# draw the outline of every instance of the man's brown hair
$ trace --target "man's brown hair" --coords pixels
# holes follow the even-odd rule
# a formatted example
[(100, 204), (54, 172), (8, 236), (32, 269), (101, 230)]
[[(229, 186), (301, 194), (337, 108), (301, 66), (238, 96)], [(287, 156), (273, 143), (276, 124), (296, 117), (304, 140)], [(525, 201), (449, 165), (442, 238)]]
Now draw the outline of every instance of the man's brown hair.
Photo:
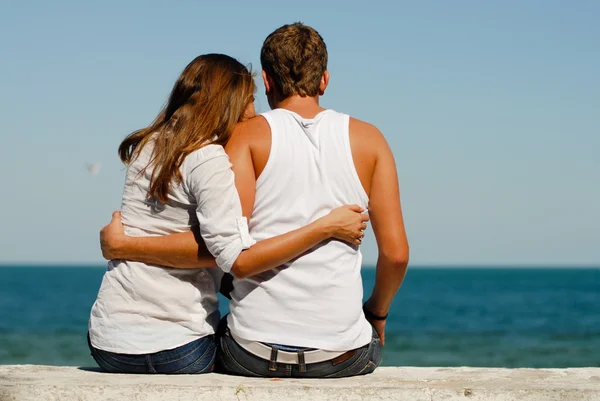
[(328, 57), (326, 46), (323, 39), (315, 29), (298, 22), (280, 27), (268, 36), (264, 42), (261, 51), (261, 62), (262, 68), (273, 81), (276, 90), (285, 98), (295, 95), (314, 97), (318, 95), (321, 78), (326, 70)]

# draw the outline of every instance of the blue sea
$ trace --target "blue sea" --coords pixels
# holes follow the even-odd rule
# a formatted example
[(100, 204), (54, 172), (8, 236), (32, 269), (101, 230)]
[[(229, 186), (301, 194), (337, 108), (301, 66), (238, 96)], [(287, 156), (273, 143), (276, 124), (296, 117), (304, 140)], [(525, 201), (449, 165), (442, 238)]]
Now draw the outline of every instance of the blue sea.
[[(556, 268), (446, 268), (411, 268), (393, 304), (388, 320), (383, 364), (402, 366), (459, 366), (560, 368), (567, 367), (600, 366), (600, 269)], [(104, 267), (2, 266), (0, 270), (0, 364), (34, 364), (94, 366), (86, 345), (87, 320), (104, 272)], [(375, 269), (363, 269), (365, 295), (369, 294), (374, 282)], [(226, 303), (222, 302), (223, 313), (227, 312)]]

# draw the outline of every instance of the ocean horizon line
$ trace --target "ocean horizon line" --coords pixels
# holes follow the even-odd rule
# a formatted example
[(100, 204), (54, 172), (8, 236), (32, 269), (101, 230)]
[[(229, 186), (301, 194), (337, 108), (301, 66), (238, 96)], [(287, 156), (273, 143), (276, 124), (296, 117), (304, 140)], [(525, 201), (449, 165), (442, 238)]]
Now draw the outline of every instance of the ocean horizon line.
[[(473, 263), (457, 264), (459, 263), (443, 264), (421, 263), (409, 264), (409, 269), (600, 269), (600, 264), (580, 264), (576, 263), (570, 264), (539, 264), (517, 263), (505, 264), (483, 263), (479, 264)], [(0, 261), (0, 268), (61, 268), (105, 268), (107, 263), (81, 262), (49, 262), (45, 263), (37, 262), (7, 261)], [(365, 263), (362, 267), (366, 269), (373, 269), (376, 267), (375, 263)]]

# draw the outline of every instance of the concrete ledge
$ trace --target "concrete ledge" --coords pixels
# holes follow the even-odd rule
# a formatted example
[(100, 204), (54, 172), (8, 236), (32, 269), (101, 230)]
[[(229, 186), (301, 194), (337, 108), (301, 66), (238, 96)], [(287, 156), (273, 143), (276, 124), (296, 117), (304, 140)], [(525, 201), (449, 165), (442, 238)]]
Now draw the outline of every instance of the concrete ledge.
[(516, 401), (560, 400), (565, 401), (600, 401), (600, 368), (560, 369), (492, 369), (470, 368), (379, 368), (373, 375), (344, 379), (254, 379), (212, 374), (192, 376), (140, 375), (115, 375), (98, 372), (94, 369), (23, 365), (0, 365), (0, 401), (96, 401), (161, 401), (165, 400), (196, 401), (206, 400), (215, 401), (275, 400), (279, 401), (364, 400), (449, 401), (455, 400)]

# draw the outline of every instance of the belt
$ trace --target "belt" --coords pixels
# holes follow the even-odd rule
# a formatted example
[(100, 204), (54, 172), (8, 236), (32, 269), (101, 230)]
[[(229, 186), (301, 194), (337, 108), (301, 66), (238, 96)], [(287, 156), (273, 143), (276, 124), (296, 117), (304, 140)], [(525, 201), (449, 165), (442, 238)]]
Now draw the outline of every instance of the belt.
[(270, 369), (278, 363), (289, 364), (297, 364), (303, 366), (310, 364), (332, 360), (345, 354), (350, 353), (354, 354), (357, 350), (347, 351), (330, 351), (317, 349), (308, 351), (300, 350), (291, 352), (279, 349), (275, 346), (269, 346), (257, 341), (250, 341), (242, 339), (230, 332), (231, 335), (238, 345), (250, 353), (264, 360), (270, 361)]

